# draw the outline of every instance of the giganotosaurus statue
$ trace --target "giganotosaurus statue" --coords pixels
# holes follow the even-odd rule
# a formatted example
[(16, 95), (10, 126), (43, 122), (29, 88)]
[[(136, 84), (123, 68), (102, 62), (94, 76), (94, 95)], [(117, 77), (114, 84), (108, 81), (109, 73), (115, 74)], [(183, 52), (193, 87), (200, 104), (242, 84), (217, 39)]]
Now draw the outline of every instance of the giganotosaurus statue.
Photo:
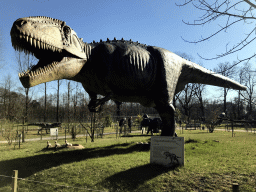
[[(122, 102), (137, 102), (147, 107), (154, 107), (158, 112), (163, 122), (162, 136), (174, 136), (175, 132), (174, 113), (174, 108), (172, 105), (174, 95), (182, 90), (187, 83), (199, 83), (242, 90), (247, 89), (238, 83), (228, 78), (210, 71), (194, 63), (182, 58), (171, 52), (165, 49), (153, 46), (149, 46), (130, 41), (120, 40), (111, 40), (88, 43), (84, 43), (70, 27), (65, 22), (47, 17), (29, 17), (16, 20), (13, 25), (11, 31), (11, 38), (13, 47), (17, 50), (21, 50), (34, 54), (39, 60), (38, 64), (23, 73), (19, 74), (20, 80), (25, 88), (28, 88), (43, 83), (55, 80), (66, 79), (81, 82), (84, 88), (88, 93), (91, 99), (88, 106), (91, 112), (95, 112), (101, 106), (110, 99)], [(101, 99), (97, 99), (97, 95), (105, 96)]]

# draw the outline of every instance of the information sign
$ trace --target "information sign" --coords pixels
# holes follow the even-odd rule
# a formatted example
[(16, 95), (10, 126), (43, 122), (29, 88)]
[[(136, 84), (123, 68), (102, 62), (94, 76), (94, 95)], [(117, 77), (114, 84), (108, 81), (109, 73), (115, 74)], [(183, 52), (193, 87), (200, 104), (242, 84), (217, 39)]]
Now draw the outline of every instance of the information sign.
[(53, 136), (58, 136), (58, 128), (50, 128), (50, 135)]
[(163, 165), (169, 167), (177, 165), (184, 165), (184, 137), (179, 137), (159, 136), (152, 136), (151, 138), (150, 157), (150, 163), (154, 163)]

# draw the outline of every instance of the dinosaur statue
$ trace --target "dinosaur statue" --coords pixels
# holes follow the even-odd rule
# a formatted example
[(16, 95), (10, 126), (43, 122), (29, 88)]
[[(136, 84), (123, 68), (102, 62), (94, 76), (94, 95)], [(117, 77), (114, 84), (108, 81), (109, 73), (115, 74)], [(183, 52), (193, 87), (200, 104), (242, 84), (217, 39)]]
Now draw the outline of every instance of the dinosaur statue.
[[(65, 22), (47, 17), (39, 17), (31, 17), (21, 18), (15, 21), (11, 30), (11, 38), (13, 47), (17, 50), (21, 50), (35, 55), (39, 60), (38, 64), (32, 67), (19, 75), (20, 80), (24, 87), (28, 88), (46, 82), (62, 79), (74, 80), (81, 83), (90, 96), (90, 101), (88, 107), (91, 112), (97, 111), (104, 103), (110, 99), (121, 102), (137, 102), (147, 107), (153, 107), (158, 111), (163, 123), (162, 136), (175, 136), (174, 108), (172, 105), (174, 95), (182, 90), (187, 83), (200, 83), (231, 88), (239, 90), (245, 90), (246, 88), (238, 83), (228, 78), (210, 71), (194, 63), (184, 59), (165, 49), (153, 46), (148, 46), (137, 42), (121, 40), (111, 40), (88, 43), (84, 43), (70, 27)], [(98, 94), (104, 96), (101, 100), (97, 98)]]

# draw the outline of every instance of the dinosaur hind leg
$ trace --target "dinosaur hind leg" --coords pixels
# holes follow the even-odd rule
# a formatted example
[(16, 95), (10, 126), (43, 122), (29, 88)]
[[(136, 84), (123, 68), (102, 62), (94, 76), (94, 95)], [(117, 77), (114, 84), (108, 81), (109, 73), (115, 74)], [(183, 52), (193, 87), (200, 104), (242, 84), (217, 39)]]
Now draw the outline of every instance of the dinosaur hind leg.
[(168, 105), (157, 105), (155, 108), (158, 112), (162, 120), (162, 129), (161, 136), (177, 136), (175, 132), (175, 126), (174, 111), (175, 113), (174, 107), (170, 104), (166, 104)]

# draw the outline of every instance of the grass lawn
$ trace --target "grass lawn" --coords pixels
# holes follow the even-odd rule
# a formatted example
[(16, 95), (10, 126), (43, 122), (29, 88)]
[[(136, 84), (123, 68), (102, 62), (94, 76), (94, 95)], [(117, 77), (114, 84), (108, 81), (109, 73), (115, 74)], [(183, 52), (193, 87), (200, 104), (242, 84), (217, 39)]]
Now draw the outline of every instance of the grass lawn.
[[(83, 188), (94, 190), (111, 191), (223, 191), (231, 191), (232, 187), (232, 183), (239, 183), (239, 187), (240, 191), (255, 191), (256, 181), (256, 134), (250, 133), (236, 132), (235, 137), (231, 137), (231, 132), (215, 131), (211, 134), (206, 131), (190, 130), (192, 131), (185, 131), (181, 134), (177, 132), (180, 137), (185, 137), (185, 167), (166, 168), (159, 165), (149, 164), (150, 154), (149, 150), (142, 150), (135, 143), (149, 141), (150, 136), (133, 135), (133, 137), (123, 137), (116, 139), (116, 135), (108, 135), (101, 139), (96, 139), (93, 144), (88, 140), (87, 144), (84, 138), (79, 138), (71, 142), (83, 145), (85, 149), (74, 150), (64, 149), (56, 151), (50, 150), (46, 151), (42, 150), (46, 145), (46, 141), (27, 142), (22, 144), (21, 149), (15, 148), (6, 144), (0, 144), (0, 175), (12, 175), (13, 170), (19, 170), (19, 178), (25, 178), (25, 180), (18, 180), (19, 191), (88, 191)], [(0, 176), (0, 191), (10, 191), (11, 179)], [(39, 181), (44, 183), (31, 182), (27, 180)], [(76, 188), (69, 188), (64, 186), (71, 186)], [(64, 140), (57, 141), (62, 144)], [(52, 139), (51, 144), (55, 143)]]

